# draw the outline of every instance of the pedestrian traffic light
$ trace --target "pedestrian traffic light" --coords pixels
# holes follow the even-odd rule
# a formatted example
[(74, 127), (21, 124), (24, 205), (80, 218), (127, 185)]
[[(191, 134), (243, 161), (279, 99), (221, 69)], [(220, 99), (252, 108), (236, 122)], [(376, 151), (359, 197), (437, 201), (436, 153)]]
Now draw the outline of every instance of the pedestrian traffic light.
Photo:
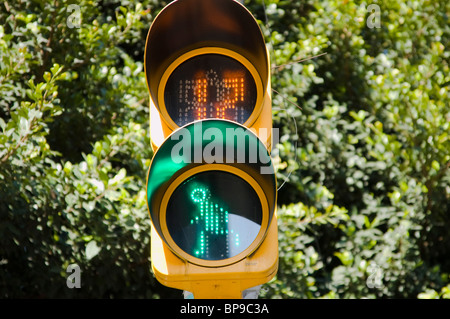
[(269, 60), (263, 37), (255, 19), (244, 6), (233, 0), (176, 0), (165, 7), (155, 19), (148, 33), (145, 55), (145, 71), (150, 97), (150, 130), (154, 154), (147, 178), (147, 201), (152, 224), (151, 245), (152, 268), (156, 278), (164, 285), (193, 292), (195, 298), (241, 298), (243, 290), (269, 281), (276, 273), (278, 266), (278, 250), (276, 208), (276, 180), (270, 156), (272, 133)]

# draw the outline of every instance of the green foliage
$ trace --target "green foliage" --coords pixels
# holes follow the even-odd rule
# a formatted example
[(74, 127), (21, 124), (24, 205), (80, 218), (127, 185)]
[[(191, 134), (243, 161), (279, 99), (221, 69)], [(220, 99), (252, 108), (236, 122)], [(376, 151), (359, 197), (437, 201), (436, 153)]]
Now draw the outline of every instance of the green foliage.
[[(68, 10), (71, 1), (46, 2), (25, 1), (18, 3), (6, 2), (0, 6), (0, 19), (5, 22), (0, 28), (0, 226), (0, 294), (4, 297), (153, 297), (164, 295), (165, 290), (160, 288), (150, 271), (149, 252), (149, 224), (145, 192), (145, 174), (152, 156), (148, 131), (148, 112), (146, 87), (142, 61), (135, 59), (131, 47), (141, 40), (158, 6), (151, 2), (144, 5), (116, 1), (78, 2), (82, 18), (80, 28), (70, 28), (68, 22), (73, 12)], [(73, 263), (80, 265), (82, 289), (70, 289), (66, 287), (67, 266)]]
[[(259, 21), (271, 52), (274, 123), (280, 130), (280, 143), (273, 154), (280, 188), (278, 199), (280, 269), (275, 279), (263, 287), (261, 296), (269, 298), (449, 298), (450, 272), (450, 186), (450, 50), (450, 4), (445, 0), (374, 1), (380, 8), (380, 27), (368, 26), (377, 17), (367, 10), (370, 2), (327, 0), (316, 1), (247, 0), (246, 5)], [(147, 0), (138, 3), (126, 0), (78, 1), (6, 1), (0, 5), (0, 196), (0, 296), (42, 298), (88, 297), (103, 298), (138, 297), (142, 298), (181, 297), (180, 292), (164, 288), (157, 283), (150, 270), (150, 223), (146, 206), (145, 181), (152, 154), (150, 146), (148, 120), (148, 96), (142, 62), (146, 33), (155, 16), (168, 1)], [(81, 269), (81, 289), (68, 289), (66, 267), (75, 262)], [(81, 21), (69, 9), (71, 4), (79, 4)], [(301, 63), (296, 61), (323, 53), (327, 54)]]
[[(336, 298), (386, 297), (409, 298), (433, 296), (447, 297), (450, 239), (447, 230), (450, 225), (450, 137), (449, 50), (450, 29), (448, 21), (450, 6), (447, 1), (377, 1), (380, 11), (380, 28), (369, 26), (376, 17), (366, 8), (372, 3), (355, 1), (325, 1), (291, 2), (265, 1), (267, 18), (259, 8), (261, 1), (250, 6), (264, 23), (265, 34), (272, 48), (274, 107), (280, 109), (275, 115), (275, 122), (281, 129), (281, 145), (279, 149), (279, 179), (290, 178), (280, 191), (279, 204), (295, 203), (280, 209), (280, 271), (276, 279), (267, 286), (265, 297)], [(319, 221), (330, 211), (340, 211), (333, 221), (324, 224)], [(322, 53), (326, 55), (300, 63), (291, 63)], [(299, 212), (318, 211), (306, 217)]]

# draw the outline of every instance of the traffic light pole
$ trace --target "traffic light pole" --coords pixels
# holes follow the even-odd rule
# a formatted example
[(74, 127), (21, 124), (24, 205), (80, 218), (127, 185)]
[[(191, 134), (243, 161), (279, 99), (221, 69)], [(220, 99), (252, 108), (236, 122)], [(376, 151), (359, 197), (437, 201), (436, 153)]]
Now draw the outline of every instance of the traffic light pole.
[[(239, 292), (232, 296), (232, 299), (258, 299), (258, 298), (262, 285), (259, 285), (245, 290), (241, 293)], [(184, 290), (183, 295), (184, 295), (184, 299), (194, 299), (193, 293)], [(212, 298), (210, 297), (214, 294), (208, 292), (208, 296), (205, 298)], [(202, 299), (200, 294), (199, 298), (197, 299)]]

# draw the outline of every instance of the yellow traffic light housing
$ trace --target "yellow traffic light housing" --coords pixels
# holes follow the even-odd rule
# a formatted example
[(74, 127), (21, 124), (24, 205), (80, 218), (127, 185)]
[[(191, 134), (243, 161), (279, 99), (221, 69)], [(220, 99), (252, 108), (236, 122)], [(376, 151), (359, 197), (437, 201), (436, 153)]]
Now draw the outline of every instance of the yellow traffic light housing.
[(193, 292), (195, 298), (241, 298), (243, 290), (265, 283), (275, 275), (278, 267), (278, 250), (276, 204), (276, 180), (270, 154), (272, 139), (272, 127), (269, 56), (259, 26), (249, 11), (235, 0), (176, 0), (165, 7), (155, 19), (148, 33), (144, 61), (147, 83), (150, 95), (150, 125), (152, 145), (155, 153), (148, 175), (147, 186), (147, 201), (152, 224), (151, 254), (152, 268), (156, 278), (164, 285)]

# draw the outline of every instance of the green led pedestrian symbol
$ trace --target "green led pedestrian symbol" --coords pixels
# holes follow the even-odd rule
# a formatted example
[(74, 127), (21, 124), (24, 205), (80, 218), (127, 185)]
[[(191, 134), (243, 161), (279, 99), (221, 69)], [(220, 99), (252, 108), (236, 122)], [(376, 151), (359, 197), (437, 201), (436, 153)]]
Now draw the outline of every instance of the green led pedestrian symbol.
[(198, 209), (197, 213), (190, 221), (191, 225), (197, 225), (199, 228), (199, 239), (197, 242), (197, 246), (194, 250), (195, 257), (208, 259), (212, 252), (209, 250), (214, 249), (214, 244), (221, 242), (226, 245), (226, 255), (228, 255), (230, 251), (230, 243), (236, 247), (240, 245), (239, 235), (232, 230), (230, 230), (231, 238), (229, 238), (229, 212), (223, 207), (211, 199), (211, 195), (208, 189), (203, 187), (196, 187), (190, 194), (192, 201), (197, 204)]

